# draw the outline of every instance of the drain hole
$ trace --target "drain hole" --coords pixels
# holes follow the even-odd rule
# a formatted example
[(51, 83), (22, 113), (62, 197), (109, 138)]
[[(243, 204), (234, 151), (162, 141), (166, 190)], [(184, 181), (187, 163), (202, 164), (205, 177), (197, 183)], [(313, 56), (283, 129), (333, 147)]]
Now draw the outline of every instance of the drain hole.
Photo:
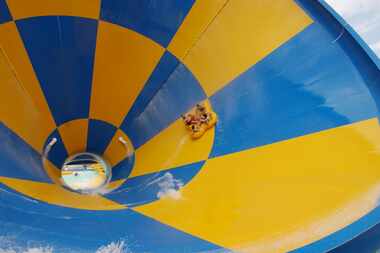
[(111, 178), (111, 170), (109, 165), (103, 158), (98, 155), (91, 153), (82, 153), (76, 154), (67, 158), (62, 167), (61, 174), (62, 179), (64, 186), (72, 190), (85, 194), (90, 194), (99, 192), (102, 189), (106, 187)]

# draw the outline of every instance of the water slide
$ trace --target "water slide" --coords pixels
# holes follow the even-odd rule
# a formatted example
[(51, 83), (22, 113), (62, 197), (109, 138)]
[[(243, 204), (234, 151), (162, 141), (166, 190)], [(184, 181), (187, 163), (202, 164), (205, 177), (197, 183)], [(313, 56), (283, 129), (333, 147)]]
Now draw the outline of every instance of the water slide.
[[(380, 130), (378, 116), (380, 101), (380, 61), (346, 22), (323, 1), (311, 0), (138, 0), (0, 0), (0, 252), (65, 252), (197, 253), (348, 252), (374, 252), (380, 248), (380, 206)], [(84, 152), (96, 155), (106, 162), (111, 175), (97, 192), (81, 192), (71, 188), (62, 180), (65, 170), (66, 159)], [(206, 105), (218, 116), (218, 122), (198, 139), (192, 139), (180, 116), (200, 103)], [(90, 170), (70, 164), (79, 173)]]

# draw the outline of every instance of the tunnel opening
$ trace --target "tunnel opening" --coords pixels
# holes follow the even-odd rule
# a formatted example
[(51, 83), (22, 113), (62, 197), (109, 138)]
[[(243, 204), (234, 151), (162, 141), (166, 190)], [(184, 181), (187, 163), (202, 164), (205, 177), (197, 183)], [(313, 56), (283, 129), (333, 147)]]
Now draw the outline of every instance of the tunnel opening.
[(98, 155), (91, 153), (86, 152), (73, 155), (67, 158), (63, 165), (61, 169), (61, 178), (64, 186), (69, 189), (84, 194), (95, 194), (101, 191), (106, 188), (112, 176), (111, 169), (108, 163), (105, 159)]
[[(115, 181), (124, 180), (130, 174), (134, 159), (134, 148), (132, 143), (126, 135), (120, 131), (113, 130), (109, 131), (112, 126), (101, 121), (85, 120), (89, 127), (96, 122), (96, 127), (99, 128), (92, 131), (87, 131), (86, 142), (80, 142), (80, 127), (73, 121), (65, 123), (52, 132), (46, 140), (41, 158), (42, 164), (42, 168), (51, 180), (66, 190), (72, 191), (83, 194), (106, 194), (118, 188), (118, 184), (109, 184)], [(75, 144), (75, 148), (70, 148), (63, 136), (66, 137), (59, 129), (65, 129), (65, 124), (70, 125), (72, 133), (72, 137), (71, 144)]]

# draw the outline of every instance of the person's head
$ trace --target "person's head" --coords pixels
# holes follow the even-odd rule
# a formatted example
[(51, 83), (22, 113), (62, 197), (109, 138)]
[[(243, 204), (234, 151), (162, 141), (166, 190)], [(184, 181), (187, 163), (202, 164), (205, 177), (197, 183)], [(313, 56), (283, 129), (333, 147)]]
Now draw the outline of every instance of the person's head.
[(193, 124), (192, 126), (191, 124), (191, 130), (194, 132), (198, 132), (199, 131), (199, 127), (197, 125)]
[(202, 112), (205, 111), (205, 107), (199, 104), (196, 105), (197, 110)]

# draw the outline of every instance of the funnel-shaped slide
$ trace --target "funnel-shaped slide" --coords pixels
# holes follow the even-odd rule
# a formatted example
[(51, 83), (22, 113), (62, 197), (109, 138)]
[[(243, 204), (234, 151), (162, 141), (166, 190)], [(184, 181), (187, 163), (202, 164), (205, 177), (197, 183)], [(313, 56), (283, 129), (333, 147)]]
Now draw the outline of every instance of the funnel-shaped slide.
[[(55, 252), (104, 252), (114, 246), (133, 253), (152, 252), (166, 253), (201, 252), (325, 252), (349, 241), (376, 225), (380, 220), (380, 127), (377, 119), (380, 93), (380, 62), (349, 26), (322, 1), (310, 0), (180, 0), (0, 0), (0, 250), (26, 251), (32, 247), (50, 248)], [(180, 116), (201, 103), (217, 113), (218, 123), (200, 138), (192, 139)], [(95, 192), (81, 192), (69, 187), (62, 179), (62, 175), (88, 175), (83, 179), (91, 181), (96, 171), (103, 175)], [(68, 157), (82, 157), (81, 161), (67, 161)], [(346, 246), (345, 252), (358, 245)], [(95, 163), (92, 154), (102, 162)], [(372, 247), (368, 240), (363, 247)]]

